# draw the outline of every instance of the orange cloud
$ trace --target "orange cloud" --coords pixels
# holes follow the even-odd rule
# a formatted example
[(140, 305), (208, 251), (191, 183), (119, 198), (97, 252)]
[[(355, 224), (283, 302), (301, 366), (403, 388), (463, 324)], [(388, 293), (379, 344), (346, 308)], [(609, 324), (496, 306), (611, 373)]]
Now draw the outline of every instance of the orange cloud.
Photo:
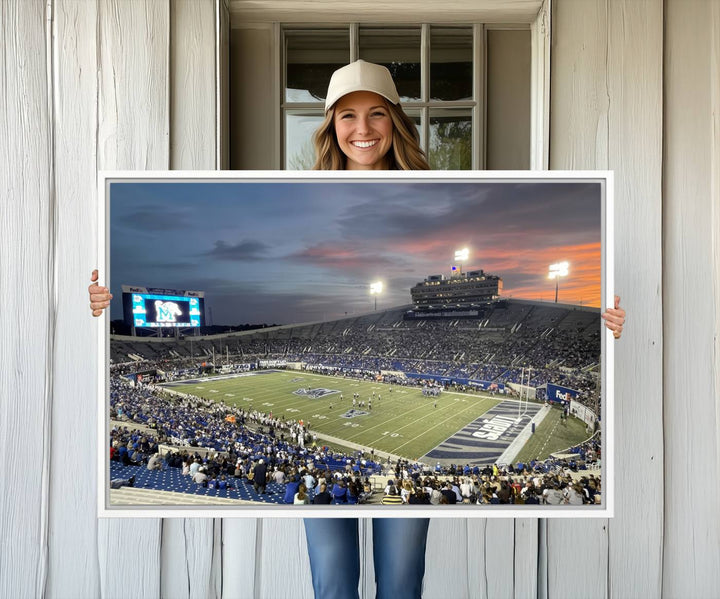
[(560, 246), (548, 248), (532, 252), (523, 252), (522, 264), (518, 266), (517, 271), (529, 275), (536, 275), (529, 280), (533, 283), (514, 287), (505, 285), (505, 295), (522, 298), (554, 301), (555, 293), (555, 281), (548, 278), (548, 268), (550, 264), (561, 261), (569, 261), (569, 275), (559, 280), (558, 302), (579, 304), (597, 307), (601, 306), (601, 252), (600, 243)]

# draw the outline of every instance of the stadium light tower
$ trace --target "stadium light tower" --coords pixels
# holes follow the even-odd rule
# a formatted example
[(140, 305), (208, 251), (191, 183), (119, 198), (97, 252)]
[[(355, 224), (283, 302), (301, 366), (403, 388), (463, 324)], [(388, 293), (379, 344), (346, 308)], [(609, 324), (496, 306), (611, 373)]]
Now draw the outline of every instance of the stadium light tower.
[(462, 275), (462, 263), (467, 261), (469, 257), (469, 248), (463, 248), (463, 249), (455, 251), (454, 260), (460, 265), (460, 269), (459, 274)]
[(374, 298), (374, 309), (377, 310), (377, 295), (383, 292), (383, 283), (379, 281), (370, 284), (370, 293)]
[(558, 302), (558, 298), (559, 278), (568, 275), (569, 271), (569, 263), (566, 261), (559, 263), (549, 265), (549, 279), (556, 279), (555, 302), (556, 304)]

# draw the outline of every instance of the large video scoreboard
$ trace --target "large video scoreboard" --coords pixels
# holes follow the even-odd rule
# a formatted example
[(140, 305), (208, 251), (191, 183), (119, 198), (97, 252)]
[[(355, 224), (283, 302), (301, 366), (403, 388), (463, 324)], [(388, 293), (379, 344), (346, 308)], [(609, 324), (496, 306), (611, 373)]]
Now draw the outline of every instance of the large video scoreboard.
[(199, 327), (205, 325), (204, 310), (204, 292), (159, 288), (153, 288), (123, 285), (122, 289), (123, 309), (124, 319), (127, 324), (136, 328), (183, 327), (181, 328)]

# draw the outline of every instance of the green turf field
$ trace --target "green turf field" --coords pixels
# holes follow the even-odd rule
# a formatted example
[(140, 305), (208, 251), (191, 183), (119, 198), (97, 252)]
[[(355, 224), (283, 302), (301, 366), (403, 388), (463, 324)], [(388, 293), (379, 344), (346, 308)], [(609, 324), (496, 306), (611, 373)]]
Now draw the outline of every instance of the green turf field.
[(564, 425), (560, 418), (562, 410), (553, 407), (536, 429), (536, 430), (516, 457), (515, 462), (528, 462), (533, 459), (543, 460), (549, 457), (551, 453), (563, 450), (583, 442), (590, 436), (587, 432), (585, 422), (573, 416), (569, 417)]
[[(176, 385), (173, 390), (267, 413), (272, 412), (273, 417), (309, 421), (311, 430), (370, 448), (416, 460), (500, 402), (484, 396), (445, 392), (437, 397), (437, 408), (433, 407), (435, 398), (424, 397), (420, 389), (391, 386), (383, 384), (301, 372), (279, 371), (274, 373), (217, 380), (209, 379), (193, 385)], [(372, 402), (372, 410), (364, 409), (369, 414), (343, 419), (343, 414), (352, 408), (353, 393), (360, 393), (360, 400), (367, 402), (374, 390), (376, 395)], [(316, 399), (294, 394), (299, 388), (327, 388), (338, 392)]]

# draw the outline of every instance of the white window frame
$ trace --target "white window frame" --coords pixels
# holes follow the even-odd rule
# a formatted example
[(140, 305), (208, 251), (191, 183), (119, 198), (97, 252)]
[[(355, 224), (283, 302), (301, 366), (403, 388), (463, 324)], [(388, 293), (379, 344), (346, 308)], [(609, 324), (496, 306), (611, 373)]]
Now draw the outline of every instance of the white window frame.
[[(293, 0), (256, 0), (250, 3), (243, 0), (224, 0), (228, 2), (231, 24), (272, 23), (275, 53), (273, 60), (277, 74), (273, 102), (278, 130), (274, 132), (279, 142), (274, 149), (275, 168), (284, 169), (284, 99), (283, 68), (284, 64), (281, 22), (288, 27), (308, 26), (313, 22), (321, 22), (325, 25), (349, 25), (350, 20), (369, 25), (380, 21), (386, 26), (398, 23), (408, 24), (403, 17), (411, 14), (424, 23), (446, 25), (475, 23), (475, 27), (483, 27), (483, 38), (490, 23), (511, 23), (529, 26), (531, 33), (531, 103), (530, 170), (547, 170), (549, 165), (550, 58), (551, 0), (528, 1), (522, 7), (508, 2), (478, 0), (474, 5), (465, 0), (436, 4), (418, 0), (377, 1), (371, 10), (366, 3), (350, 1), (343, 3), (341, 12), (335, 0), (315, 0), (308, 2)], [(485, 136), (485, 76), (473, 82), (474, 96), (477, 100), (473, 117), (473, 137), (481, 130)], [(473, 169), (485, 164), (483, 152), (485, 140), (477, 144), (473, 138)], [(477, 54), (479, 48), (485, 49), (485, 43), (479, 44), (474, 40), (474, 60), (486, 58)], [(352, 53), (357, 46), (351, 39), (351, 59), (357, 58)], [(357, 35), (357, 27), (354, 34), (351, 26), (350, 36)], [(488, 25), (477, 25), (484, 22)]]
[[(286, 75), (287, 56), (286, 51), (286, 34), (300, 31), (320, 31), (343, 27), (348, 28), (350, 62), (357, 60), (359, 55), (360, 26), (376, 29), (417, 28), (420, 34), (420, 49), (421, 81), (420, 100), (403, 103), (404, 108), (411, 116), (419, 113), (421, 146), (429, 156), (430, 126), (430, 114), (433, 109), (459, 108), (469, 112), (471, 120), (471, 170), (481, 170), (486, 167), (485, 159), (486, 134), (484, 125), (486, 121), (486, 63), (485, 59), (487, 44), (486, 25), (481, 23), (467, 24), (454, 23), (392, 24), (388, 25), (351, 23), (343, 26), (338, 24), (304, 25), (282, 25), (281, 30), (280, 48), (281, 54), (281, 72), (279, 76), (282, 90), (280, 113), (281, 125), (280, 139), (281, 149), (281, 161), (280, 168), (286, 168), (286, 116), (290, 110), (317, 109), (319, 103), (287, 103), (283, 93), (287, 86)], [(463, 27), (472, 33), (472, 61), (473, 65), (472, 100), (446, 101), (434, 101), (430, 99), (430, 47), (431, 27)], [(508, 27), (492, 27), (498, 29)], [(521, 26), (513, 28), (528, 28)]]

